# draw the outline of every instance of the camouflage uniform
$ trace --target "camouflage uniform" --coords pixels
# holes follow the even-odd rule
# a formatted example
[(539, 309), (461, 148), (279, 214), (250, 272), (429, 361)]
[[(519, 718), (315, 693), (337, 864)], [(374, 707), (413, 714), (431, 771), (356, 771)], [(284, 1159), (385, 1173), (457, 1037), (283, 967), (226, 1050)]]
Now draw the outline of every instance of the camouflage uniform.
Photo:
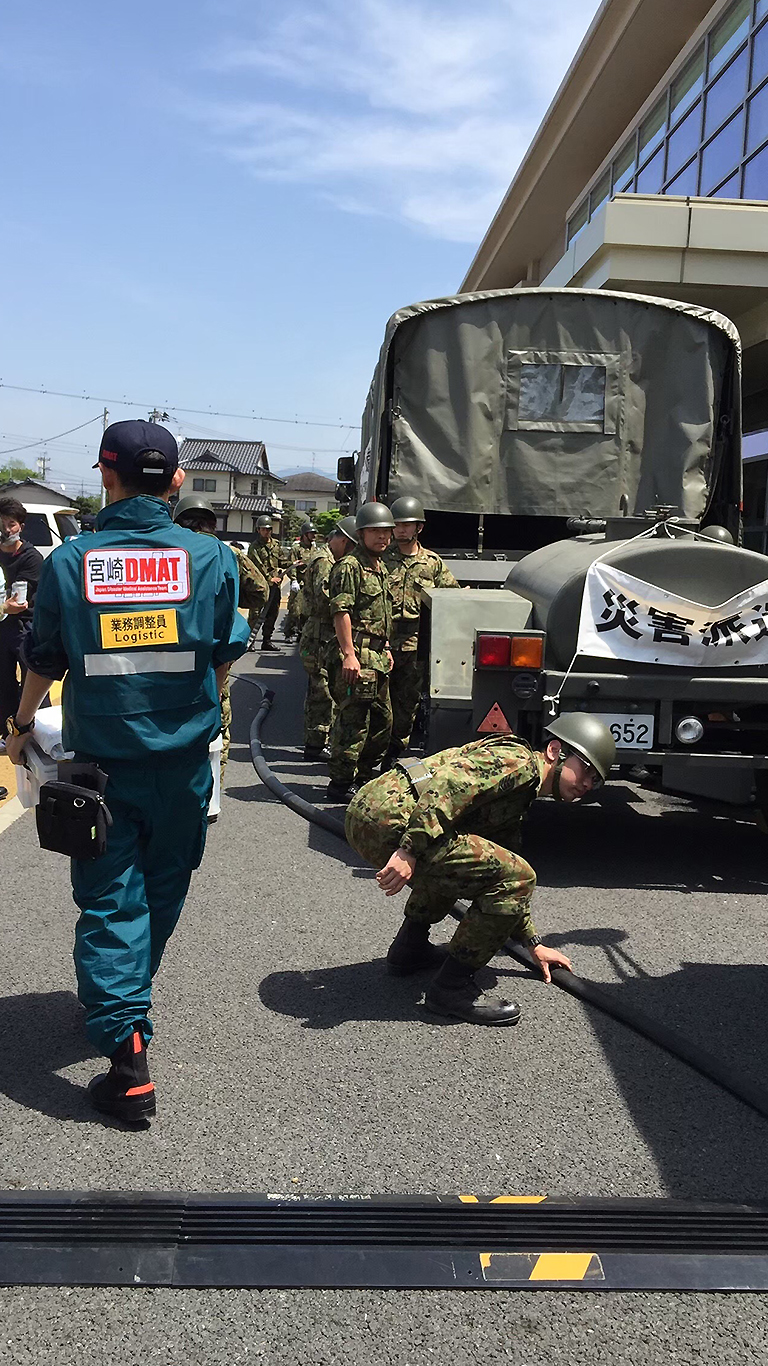
[(299, 538), (292, 542), (290, 550), (290, 559), (292, 566), (300, 561), (297, 567), (291, 571), (294, 575), (299, 584), (299, 590), (291, 589), (289, 593), (286, 616), (284, 622), (284, 633), (287, 639), (302, 631), (307, 614), (302, 587), (307, 566), (317, 549), (314, 545), (304, 546)]
[(329, 769), (332, 784), (345, 788), (357, 779), (364, 782), (370, 778), (374, 767), (384, 756), (389, 742), (392, 718), (388, 679), (390, 664), (386, 649), (391, 625), (391, 615), (386, 568), (361, 545), (357, 545), (332, 568), (329, 581), (330, 617), (343, 612), (350, 615), (353, 645), (362, 670), (355, 685), (349, 686), (342, 678), (342, 655), (335, 635), (329, 643), (326, 656), (330, 693), (336, 705), (330, 736), (331, 758)]
[[(231, 546), (238, 565), (240, 586), (239, 595), (239, 606), (249, 608), (249, 625), (252, 615), (257, 619), (265, 605), (269, 594), (269, 586), (260, 569), (242, 552)], [(228, 675), (221, 697), (222, 733), (221, 775), (223, 776), (229, 755), (232, 714), (230, 691), (230, 680)]]
[(397, 848), (407, 849), (417, 858), (405, 915), (421, 923), (437, 923), (449, 913), (457, 898), (471, 899), (471, 908), (450, 940), (450, 955), (474, 969), (488, 962), (510, 936), (525, 940), (536, 933), (530, 914), (530, 901), (537, 880), (533, 868), (517, 853), (522, 819), (541, 787), (545, 759), (520, 738), (510, 735), (495, 735), (426, 757), (424, 764), (430, 775), (417, 796), (407, 775), (398, 765), (365, 786), (353, 799), (346, 813), (346, 834), (351, 846), (378, 868), (383, 867)]
[[(269, 595), (262, 624), (262, 639), (264, 643), (271, 639), (279, 611), (281, 596), (280, 585), (271, 584), (272, 577), (285, 567), (286, 556), (273, 536), (266, 544), (259, 536), (251, 545), (248, 552), (248, 557), (262, 573), (268, 584)], [(249, 612), (248, 623), (252, 630), (258, 625), (259, 614), (252, 610)]]
[(400, 754), (407, 749), (424, 685), (424, 663), (417, 655), (420, 610), (421, 606), (420, 587), (455, 588), (461, 587), (438, 555), (419, 545), (415, 555), (405, 557), (394, 540), (383, 557), (388, 570), (393, 616), (393, 632), (391, 643), (394, 664), (390, 680), (390, 694), (393, 717), (390, 750), (392, 754)]
[(302, 593), (306, 618), (300, 640), (300, 656), (308, 677), (304, 713), (304, 743), (307, 748), (322, 749), (327, 742), (332, 718), (333, 703), (329, 689), (325, 657), (329, 642), (333, 639), (334, 633), (329, 604), (328, 587), (331, 570), (335, 562), (329, 547), (324, 544), (314, 552), (306, 567), (302, 583)]

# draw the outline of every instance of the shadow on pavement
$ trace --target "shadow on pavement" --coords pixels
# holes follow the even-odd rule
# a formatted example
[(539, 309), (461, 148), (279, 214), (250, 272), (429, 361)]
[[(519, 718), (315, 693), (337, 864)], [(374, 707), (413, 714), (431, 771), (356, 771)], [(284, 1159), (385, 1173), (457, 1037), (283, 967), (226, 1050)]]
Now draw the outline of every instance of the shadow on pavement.
[(65, 991), (47, 993), (34, 993), (0, 998), (0, 1035), (5, 1043), (0, 1053), (0, 1091), (17, 1104), (55, 1119), (97, 1123), (84, 1088), (58, 1075), (59, 1070), (91, 1058), (99, 1058), (88, 1041), (84, 1030), (83, 1017), (75, 994)]
[(618, 784), (601, 794), (601, 800), (568, 808), (546, 801), (536, 803), (524, 828), (523, 854), (535, 866), (540, 884), (556, 887), (587, 887), (705, 892), (766, 894), (768, 890), (768, 840), (738, 808), (734, 814), (725, 814), (719, 805), (710, 811), (685, 804), (660, 812), (650, 804), (643, 810), (643, 800)]

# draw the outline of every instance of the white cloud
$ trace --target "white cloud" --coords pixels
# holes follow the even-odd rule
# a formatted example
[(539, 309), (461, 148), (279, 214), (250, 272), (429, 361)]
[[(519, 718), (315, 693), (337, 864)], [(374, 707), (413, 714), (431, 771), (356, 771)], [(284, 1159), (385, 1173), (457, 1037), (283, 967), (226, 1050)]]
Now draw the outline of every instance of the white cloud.
[(194, 108), (225, 152), (260, 178), (309, 184), (346, 211), (388, 214), (432, 234), (457, 241), (477, 241), (494, 212), (597, 6), (598, 0), (546, 0), (536, 8), (527, 0), (486, 0), (473, 9), (457, 0), (322, 0), (291, 0), (281, 18), (269, 23), (242, 9), (243, 34), (226, 39), (206, 61), (207, 76), (217, 95)]

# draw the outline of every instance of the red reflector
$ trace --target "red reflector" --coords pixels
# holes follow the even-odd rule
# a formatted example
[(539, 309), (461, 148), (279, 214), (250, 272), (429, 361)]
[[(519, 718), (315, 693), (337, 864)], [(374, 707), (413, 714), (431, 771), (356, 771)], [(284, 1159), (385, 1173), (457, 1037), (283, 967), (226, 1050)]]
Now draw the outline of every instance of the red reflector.
[(508, 667), (510, 663), (511, 639), (509, 635), (500, 635), (482, 634), (477, 637), (476, 662), (477, 667)]
[(511, 733), (511, 728), (503, 712), (497, 703), (494, 703), (492, 707), (477, 729), (479, 733), (485, 734), (496, 733)]

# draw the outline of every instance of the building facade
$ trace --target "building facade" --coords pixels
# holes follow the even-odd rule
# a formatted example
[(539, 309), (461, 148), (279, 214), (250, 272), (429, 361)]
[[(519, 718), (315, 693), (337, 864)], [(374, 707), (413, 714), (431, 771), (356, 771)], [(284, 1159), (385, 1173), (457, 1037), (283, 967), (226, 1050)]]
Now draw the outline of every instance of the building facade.
[(185, 493), (199, 492), (210, 502), (217, 515), (217, 529), (225, 535), (253, 538), (256, 518), (265, 512), (273, 516), (276, 525), (282, 510), (280, 494), (285, 482), (270, 471), (266, 448), (263, 442), (185, 439), (180, 448), (179, 460), (186, 473)]
[(309, 515), (328, 511), (339, 507), (336, 497), (336, 483), (333, 479), (311, 472), (304, 472), (285, 477), (282, 493), (282, 502), (284, 507), (293, 509), (298, 513), (305, 512)]
[(751, 434), (745, 448), (745, 541), (768, 553), (766, 481), (768, 474), (768, 0), (604, 0), (461, 284), (462, 292), (526, 285), (610, 289), (675, 298), (723, 312), (737, 325), (743, 343), (743, 409), (745, 433)]

